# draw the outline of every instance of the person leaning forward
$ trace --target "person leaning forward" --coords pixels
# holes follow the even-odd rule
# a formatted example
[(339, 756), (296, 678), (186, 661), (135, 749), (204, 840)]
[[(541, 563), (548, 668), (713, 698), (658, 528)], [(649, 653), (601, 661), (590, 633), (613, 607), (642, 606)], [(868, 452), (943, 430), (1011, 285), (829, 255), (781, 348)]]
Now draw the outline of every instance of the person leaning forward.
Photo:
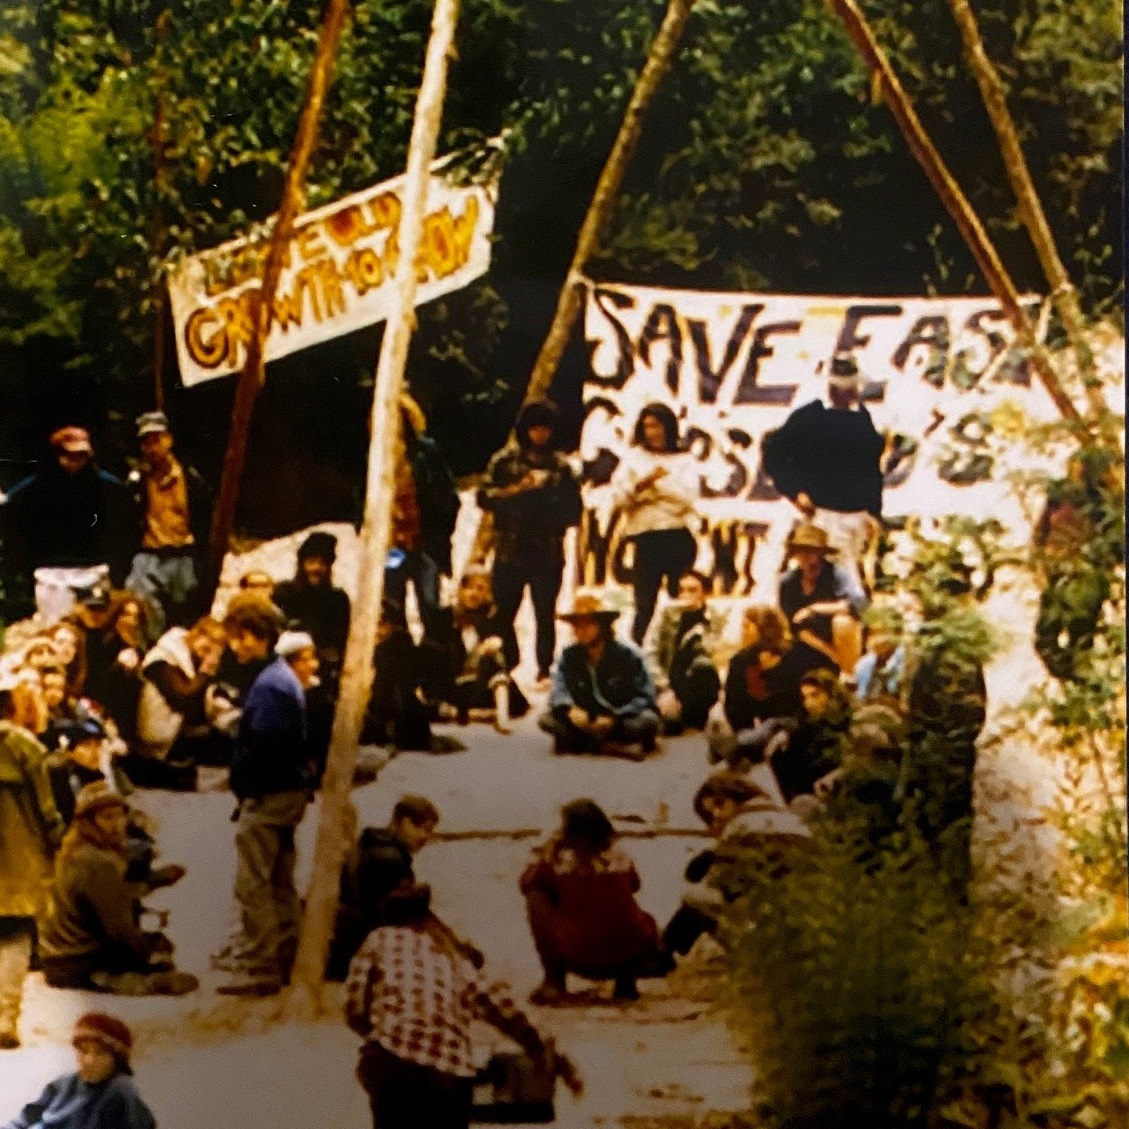
[(595, 595), (579, 594), (571, 611), (558, 617), (571, 624), (577, 641), (566, 648), (553, 672), (548, 711), (538, 720), (541, 728), (553, 736), (557, 753), (588, 753), (641, 759), (655, 750), (661, 723), (656, 705), (654, 685), (640, 649), (615, 639), (613, 625), (620, 612), (606, 606)]

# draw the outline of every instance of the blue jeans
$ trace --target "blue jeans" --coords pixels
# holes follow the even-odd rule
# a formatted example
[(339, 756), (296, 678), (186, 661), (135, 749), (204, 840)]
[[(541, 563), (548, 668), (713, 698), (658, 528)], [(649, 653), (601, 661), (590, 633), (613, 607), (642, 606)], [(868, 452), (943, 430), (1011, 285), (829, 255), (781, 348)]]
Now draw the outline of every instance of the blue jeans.
[(147, 600), (157, 621), (154, 625), (155, 634), (163, 633), (167, 622), (183, 625), (195, 617), (192, 598), (197, 592), (199, 584), (194, 558), (190, 552), (167, 554), (142, 551), (135, 555), (130, 573), (125, 583), (126, 589)]
[(402, 561), (396, 567), (386, 567), (384, 598), (397, 601), (402, 608), (406, 606), (407, 582), (412, 581), (421, 618), (426, 632), (434, 620), (434, 616), (439, 607), (439, 570), (435, 561), (422, 550), (418, 549), (404, 554)]

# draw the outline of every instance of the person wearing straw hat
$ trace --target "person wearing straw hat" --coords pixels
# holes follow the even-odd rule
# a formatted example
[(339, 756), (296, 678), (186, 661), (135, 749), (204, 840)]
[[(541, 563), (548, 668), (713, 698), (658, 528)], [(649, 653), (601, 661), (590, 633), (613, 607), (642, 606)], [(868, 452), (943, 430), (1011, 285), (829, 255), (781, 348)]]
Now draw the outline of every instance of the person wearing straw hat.
[(74, 1026), (71, 1041), (76, 1054), (77, 1070), (51, 1081), (37, 1099), (26, 1105), (14, 1119), (5, 1123), (4, 1129), (154, 1129), (157, 1122), (133, 1082), (131, 1060), (133, 1037), (129, 1027), (118, 1017), (92, 1011), (80, 1017)]
[(813, 522), (801, 522), (793, 531), (786, 545), (786, 555), (797, 563), (779, 582), (778, 603), (789, 622), (805, 671), (822, 667), (851, 674), (862, 653), (862, 635), (860, 618), (869, 601), (854, 573), (835, 562), (837, 551), (831, 544), (827, 532)]
[(43, 912), (52, 870), (52, 857), (64, 834), (65, 826), (53, 800), (47, 768), (47, 751), (29, 730), (18, 723), (13, 691), (17, 682), (14, 675), (8, 675), (0, 683), (0, 855), (5, 862), (0, 872), (0, 1050), (19, 1046), (18, 1024), (22, 1002), (23, 986), (32, 958), (36, 918)]
[(237, 970), (233, 981), (218, 988), (222, 994), (270, 995), (279, 992), (288, 977), (296, 951), (301, 908), (294, 881), (296, 830), (310, 801), (315, 778), (309, 736), (305, 694), (317, 679), (318, 655), (314, 638), (306, 632), (284, 631), (275, 647), (276, 660), (256, 679), (245, 700), (231, 768), (231, 788), (238, 800), (235, 840), (237, 863), (234, 892), (241, 914), (241, 934), (226, 955)]
[(199, 599), (212, 505), (210, 493), (202, 477), (193, 468), (184, 466), (173, 452), (174, 441), (166, 414), (151, 410), (136, 419), (137, 437), (143, 458), (129, 478), (142, 519), (140, 551), (134, 556), (126, 588), (149, 601), (157, 616), (156, 633), (162, 632), (166, 624), (186, 626), (205, 610)]
[(62, 618), (75, 607), (76, 593), (108, 578), (116, 586), (120, 586), (128, 572), (132, 547), (136, 542), (136, 511), (130, 491), (120, 479), (97, 467), (90, 431), (84, 426), (69, 425), (54, 430), (49, 437), (50, 456), (40, 470), (13, 486), (0, 503), (0, 537), (3, 543), (8, 622), (19, 619), (32, 612), (30, 596), (33, 584), (35, 610), (49, 625)]
[(854, 357), (839, 354), (832, 359), (828, 383), (828, 402), (814, 400), (791, 413), (781, 428), (765, 436), (763, 447), (763, 468), (779, 492), (790, 499), (806, 520), (815, 522), (828, 533), (830, 544), (839, 552), (841, 564), (862, 578), (860, 563), (878, 536), (882, 512), (883, 475), (881, 462), (886, 444), (861, 401), (862, 378)]
[(554, 737), (556, 753), (587, 753), (641, 760), (655, 750), (661, 722), (656, 702), (654, 685), (641, 650), (614, 638), (614, 624), (620, 613), (594, 594), (578, 593), (571, 610), (558, 617), (571, 625), (576, 642), (565, 648), (553, 672), (548, 711), (539, 720), (540, 727)]

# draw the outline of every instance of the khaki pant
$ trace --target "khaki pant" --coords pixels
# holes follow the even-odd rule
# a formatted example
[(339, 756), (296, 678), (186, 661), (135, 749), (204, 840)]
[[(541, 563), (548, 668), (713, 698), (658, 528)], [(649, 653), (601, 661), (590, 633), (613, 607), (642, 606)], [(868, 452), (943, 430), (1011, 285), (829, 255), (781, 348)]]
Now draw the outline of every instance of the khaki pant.
[(288, 974), (289, 969), (281, 966), (287, 959), (292, 960), (297, 941), (301, 910), (294, 879), (296, 857), (295, 834), (309, 801), (308, 793), (291, 791), (242, 800), (235, 836), (237, 863), (234, 893), (240, 909), (242, 934), (236, 945), (250, 972)]
[(0, 1047), (18, 1045), (20, 1016), (24, 982), (30, 966), (33, 944), (31, 924), (0, 922)]

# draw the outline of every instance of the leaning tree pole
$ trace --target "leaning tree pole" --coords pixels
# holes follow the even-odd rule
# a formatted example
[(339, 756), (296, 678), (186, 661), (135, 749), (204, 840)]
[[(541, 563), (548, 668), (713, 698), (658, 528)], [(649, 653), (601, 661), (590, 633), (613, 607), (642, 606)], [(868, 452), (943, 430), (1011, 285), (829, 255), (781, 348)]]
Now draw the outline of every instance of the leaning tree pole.
[(828, 0), (879, 86), (885, 101), (909, 147), (964, 239), (1014, 330), (1018, 340), (1030, 357), (1034, 368), (1061, 415), (1070, 422), (1081, 423), (1080, 413), (1064, 389), (1046, 351), (1039, 342), (1020, 300), (1019, 292), (981, 221), (930, 138), (889, 60), (877, 42), (873, 31), (855, 0)]
[(292, 150), (288, 161), (281, 202), (270, 234), (245, 362), (238, 379), (222, 473), (210, 531), (209, 555), (214, 575), (218, 579), (231, 536), (255, 403), (265, 380), (265, 348), (273, 317), (274, 301), (289, 242), (293, 234), (295, 222), (304, 207), (306, 175), (317, 138), (325, 97), (331, 79), (335, 57), (349, 9), (348, 0), (328, 0), (319, 34), (315, 56)]
[(1075, 352), (1083, 379), (1090, 409), (1100, 415), (1106, 408), (1095, 370), (1093, 355), (1086, 338), (1086, 321), (1077, 292), (1062, 260), (1030, 171), (1015, 122), (1008, 107), (1005, 87), (997, 68), (988, 55), (983, 42), (976, 17), (969, 0), (947, 0), (962, 37), (966, 58), (979, 87), (985, 107), (998, 141), (1005, 167), (1019, 206), (1019, 215), (1030, 237), (1045, 275), (1052, 288), (1052, 297)]
[(398, 235), (400, 251), (395, 271), (393, 305), (386, 326), (376, 369), (363, 522), (360, 535), (359, 589), (352, 613), (326, 770), (322, 783), (320, 811), (312, 874), (291, 985), (282, 1005), (284, 1013), (310, 1017), (320, 1011), (322, 986), (339, 894), (340, 874), (346, 851), (345, 827), (361, 731), (373, 676), (373, 652), (384, 590), (384, 567), (389, 549), (395, 467), (395, 452), (400, 430), (398, 403), (412, 334), (415, 326), (416, 261), (421, 240), (429, 176), (438, 141), (449, 62), (453, 54), (459, 0), (436, 0), (409, 146)]

